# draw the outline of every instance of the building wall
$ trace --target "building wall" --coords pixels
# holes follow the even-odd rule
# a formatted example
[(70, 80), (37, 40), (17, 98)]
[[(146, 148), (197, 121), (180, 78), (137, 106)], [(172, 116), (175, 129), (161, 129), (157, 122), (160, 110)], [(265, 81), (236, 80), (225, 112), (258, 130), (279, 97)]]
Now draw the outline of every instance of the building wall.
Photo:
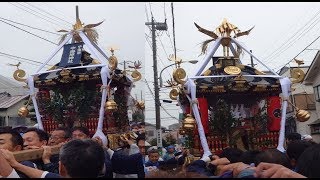
[(147, 125), (146, 123), (145, 127), (146, 135), (146, 139), (148, 142), (153, 139), (156, 138), (156, 127), (153, 125)]
[(311, 115), (310, 119), (308, 121), (304, 122), (302, 122), (296, 121), (297, 128), (297, 132), (301, 134), (302, 135), (307, 134), (311, 135), (311, 131), (309, 126), (307, 125), (313, 122), (318, 119), (318, 117), (316, 111), (312, 111), (308, 110)]
[(29, 118), (23, 118), (19, 117), (18, 113), (18, 109), (24, 105), (24, 100), (21, 101), (13, 105), (9, 108), (6, 110), (0, 111), (0, 115), (1, 117), (5, 117), (5, 122), (4, 126), (10, 126), (14, 127), (19, 126), (23, 126), (32, 125), (32, 124)]
[[(318, 119), (319, 117), (317, 112), (319, 112), (320, 108), (320, 107), (319, 103), (316, 102), (314, 98), (314, 93), (313, 86), (311, 85), (305, 85), (301, 83), (294, 83), (296, 84), (292, 84), (292, 94), (293, 96), (299, 94), (313, 94), (313, 99), (311, 99), (315, 102), (316, 108), (316, 110), (304, 109), (307, 110), (311, 115), (311, 116), (309, 120), (305, 122), (302, 122), (296, 121), (297, 132), (301, 134), (302, 135), (307, 134), (311, 135), (311, 131), (310, 126), (307, 125), (311, 123), (312, 123)], [(320, 135), (312, 135), (313, 139), (317, 142), (320, 142)], [(285, 76), (290, 77), (290, 69), (287, 70), (287, 71), (282, 74), (282, 76)], [(305, 73), (307, 72), (309, 67), (300, 67), (304, 72)], [(298, 108), (302, 108), (299, 102), (293, 102)], [(318, 83), (313, 84), (315, 85), (320, 83), (320, 76), (318, 76), (314, 79), (317, 79)], [(286, 117), (291, 116), (292, 113), (288, 113)], [(293, 67), (291, 68), (296, 68), (294, 67)]]
[(168, 128), (170, 130), (175, 130), (179, 129), (180, 125), (179, 123), (174, 123), (176, 124), (169, 125)]
[[(320, 73), (318, 73), (316, 77), (314, 79), (313, 83), (313, 87), (314, 87), (320, 84)], [(319, 119), (320, 111), (320, 102), (317, 102), (316, 100), (316, 111), (317, 119)], [(320, 143), (320, 135), (318, 134), (314, 134), (316, 135), (312, 135), (313, 138), (315, 142)], [(309, 124), (312, 122), (307, 123)]]

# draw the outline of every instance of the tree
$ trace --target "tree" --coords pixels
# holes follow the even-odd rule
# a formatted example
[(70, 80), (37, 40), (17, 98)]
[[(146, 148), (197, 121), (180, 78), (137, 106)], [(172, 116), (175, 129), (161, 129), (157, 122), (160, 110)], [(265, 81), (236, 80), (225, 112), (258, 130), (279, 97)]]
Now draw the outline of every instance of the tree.
[(142, 110), (138, 110), (134, 111), (134, 113), (132, 115), (133, 121), (140, 122), (144, 122), (144, 120), (145, 118), (143, 113), (139, 111), (141, 111)]
[(213, 116), (210, 117), (210, 121), (209, 122), (212, 130), (227, 138), (227, 143), (228, 141), (229, 146), (233, 147), (235, 144), (237, 139), (233, 137), (232, 136), (233, 133), (237, 125), (236, 126), (237, 119), (233, 117), (233, 115), (230, 110), (230, 108), (227, 103), (223, 99), (219, 99), (216, 104), (215, 107), (217, 107), (213, 113)]
[[(155, 138), (150, 141), (151, 146), (157, 146), (157, 139)], [(166, 143), (166, 140), (162, 139), (162, 143), (163, 147), (166, 147), (170, 145), (167, 141)]]
[(169, 133), (165, 138), (166, 143), (170, 145), (176, 144), (176, 140), (173, 136), (173, 135)]

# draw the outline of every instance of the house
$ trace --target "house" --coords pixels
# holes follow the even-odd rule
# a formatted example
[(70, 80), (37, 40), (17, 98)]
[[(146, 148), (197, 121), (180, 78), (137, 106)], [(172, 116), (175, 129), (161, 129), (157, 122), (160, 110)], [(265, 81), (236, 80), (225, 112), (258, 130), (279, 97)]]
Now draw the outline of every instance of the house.
[(18, 114), (18, 109), (23, 106), (26, 101), (28, 100), (29, 96), (30, 95), (19, 95), (13, 96), (6, 92), (2, 92), (4, 93), (0, 93), (0, 127), (7, 126), (15, 127), (28, 125), (31, 121), (27, 118), (21, 117)]
[[(146, 122), (145, 123), (145, 129), (146, 135), (146, 139), (149, 143), (153, 138), (154, 140), (157, 136), (156, 129), (156, 125)], [(166, 129), (165, 127), (161, 126), (162, 133), (164, 133)]]
[(9, 126), (14, 127), (18, 126), (22, 126), (30, 124), (30, 122), (29, 118), (23, 118), (18, 116), (18, 109), (23, 106), (28, 99), (29, 95), (27, 93), (27, 89), (23, 88), (23, 86), (15, 81), (1, 75), (0, 76), (0, 127)]
[[(313, 140), (319, 143), (320, 141), (320, 123), (319, 116), (318, 116), (320, 112), (320, 76), (319, 72), (320, 66), (320, 51), (318, 51), (309, 68), (305, 75), (304, 82), (303, 84), (306, 85), (313, 87), (314, 94), (313, 98), (315, 101), (315, 105), (316, 113), (312, 121), (307, 121), (307, 125), (308, 124), (310, 128), (310, 132), (313, 138)], [(311, 117), (313, 115), (312, 113)]]
[(178, 130), (180, 128), (181, 124), (179, 123), (174, 123), (176, 124), (172, 124), (168, 126), (168, 129), (171, 130)]
[[(311, 134), (311, 130), (308, 124), (312, 123), (318, 119), (318, 117), (316, 111), (314, 94), (312, 85), (308, 84), (300, 83), (292, 83), (291, 90), (290, 102), (295, 106), (300, 109), (307, 110), (311, 115), (310, 119), (308, 121), (304, 122), (297, 121), (296, 117), (295, 116), (296, 111), (294, 107), (289, 103), (288, 105), (286, 121), (286, 133), (297, 132), (303, 135), (307, 134)], [(290, 77), (291, 77), (290, 73), (295, 69), (299, 68), (300, 69), (306, 74), (309, 68), (309, 66), (300, 66), (296, 67), (286, 67), (282, 68), (279, 74), (283, 76)]]

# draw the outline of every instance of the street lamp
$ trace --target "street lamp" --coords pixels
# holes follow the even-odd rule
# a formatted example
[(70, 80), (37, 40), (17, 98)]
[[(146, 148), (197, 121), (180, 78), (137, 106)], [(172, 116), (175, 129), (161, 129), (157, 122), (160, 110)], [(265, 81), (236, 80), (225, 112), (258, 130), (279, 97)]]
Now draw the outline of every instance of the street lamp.
[[(174, 64), (171, 64), (162, 69), (159, 76), (160, 86), (161, 88), (163, 85), (162, 76), (162, 72), (169, 67), (170, 67), (176, 64), (177, 63), (172, 63)], [(184, 63), (188, 62), (189, 63), (195, 64), (199, 61), (197, 60), (191, 60), (189, 61), (182, 61), (179, 63)]]

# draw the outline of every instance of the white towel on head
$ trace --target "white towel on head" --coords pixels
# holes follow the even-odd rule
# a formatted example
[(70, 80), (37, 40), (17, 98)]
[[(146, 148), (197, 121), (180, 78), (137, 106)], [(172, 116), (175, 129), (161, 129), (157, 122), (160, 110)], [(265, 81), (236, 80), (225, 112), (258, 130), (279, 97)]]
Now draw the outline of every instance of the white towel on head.
[(300, 139), (305, 140), (312, 140), (312, 136), (310, 135), (305, 134), (307, 135), (302, 135), (302, 138)]
[(108, 141), (106, 136), (102, 131), (98, 129), (95, 134), (94, 134), (92, 138), (97, 137), (97, 136), (101, 138), (102, 142), (105, 147), (108, 145)]

